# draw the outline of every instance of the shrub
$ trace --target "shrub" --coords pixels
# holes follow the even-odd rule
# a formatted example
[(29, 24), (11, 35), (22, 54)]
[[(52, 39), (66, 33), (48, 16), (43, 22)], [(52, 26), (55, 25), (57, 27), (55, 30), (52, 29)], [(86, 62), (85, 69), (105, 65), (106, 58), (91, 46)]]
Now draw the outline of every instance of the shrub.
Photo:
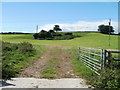
[(65, 36), (60, 37), (62, 36), (58, 36), (53, 39), (55, 40), (69, 40), (74, 38), (74, 36), (72, 35), (63, 35)]
[(34, 51), (33, 50), (33, 48), (32, 44), (28, 43), (29, 42), (24, 42), (19, 44), (18, 45), (18, 50), (23, 53), (30, 52)]
[(16, 50), (18, 47), (16, 45), (6, 42), (2, 42), (2, 51), (9, 51)]
[(40, 32), (38, 37), (39, 39), (43, 39), (52, 38), (52, 36), (50, 32), (42, 32), (44, 31)]
[(39, 37), (38, 33), (36, 33), (32, 36), (34, 36), (34, 39), (38, 39), (38, 35)]
[(16, 76), (21, 70), (23, 68), (23, 64), (26, 62), (27, 64), (27, 60), (28, 56), (30, 57), (35, 55), (35, 50), (32, 45), (33, 44), (27, 43), (29, 42), (25, 42), (17, 44), (16, 44), (5, 42), (3, 42), (2, 45), (3, 46), (2, 49), (2, 78), (5, 79), (9, 79)]
[(55, 33), (54, 30), (49, 30), (49, 33)]
[(55, 30), (49, 30), (48, 32), (44, 30), (40, 30), (42, 31), (38, 33), (36, 33), (33, 35), (35, 39), (46, 40), (67, 40), (72, 39), (76, 37), (79, 37), (77, 36), (72, 35), (72, 33), (66, 33), (62, 35), (62, 34), (55, 32), (53, 31)]
[(2, 79), (5, 79), (6, 80), (11, 78), (14, 77), (16, 72), (15, 71), (15, 70), (13, 66), (14, 66), (14, 61), (12, 64), (11, 59), (4, 59), (2, 63)]
[(65, 35), (72, 35), (72, 33), (65, 33)]
[(91, 81), (93, 86), (97, 88), (120, 88), (120, 70), (118, 69), (113, 69), (115, 70), (107, 68), (105, 69), (101, 72), (101, 75), (97, 76)]

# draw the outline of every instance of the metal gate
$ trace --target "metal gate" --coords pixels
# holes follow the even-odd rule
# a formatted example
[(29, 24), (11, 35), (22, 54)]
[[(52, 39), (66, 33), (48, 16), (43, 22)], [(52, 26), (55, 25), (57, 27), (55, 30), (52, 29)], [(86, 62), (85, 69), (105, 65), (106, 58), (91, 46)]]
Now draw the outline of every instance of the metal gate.
[(97, 74), (99, 75), (100, 70), (105, 67), (106, 60), (105, 59), (106, 57), (105, 50), (92, 48), (80, 47), (79, 49), (79, 53), (80, 61), (81, 61), (87, 65), (87, 66)]

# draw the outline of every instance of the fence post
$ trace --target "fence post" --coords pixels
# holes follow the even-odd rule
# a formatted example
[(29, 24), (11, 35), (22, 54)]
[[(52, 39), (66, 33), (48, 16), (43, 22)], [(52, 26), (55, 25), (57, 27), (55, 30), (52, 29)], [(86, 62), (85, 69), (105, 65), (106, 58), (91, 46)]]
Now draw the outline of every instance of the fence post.
[(108, 65), (112, 64), (111, 63), (111, 60), (112, 56), (111, 52), (108, 52)]
[(106, 67), (106, 50), (103, 50), (102, 48), (102, 68)]

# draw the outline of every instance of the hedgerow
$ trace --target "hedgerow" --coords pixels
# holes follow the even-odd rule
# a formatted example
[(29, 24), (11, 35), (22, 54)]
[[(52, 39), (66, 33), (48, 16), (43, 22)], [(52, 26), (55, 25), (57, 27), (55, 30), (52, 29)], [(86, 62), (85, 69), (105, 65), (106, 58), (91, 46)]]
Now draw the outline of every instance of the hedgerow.
[(35, 50), (32, 45), (33, 44), (31, 44), (27, 42), (25, 42), (17, 44), (10, 43), (6, 42), (2, 42), (2, 78), (6, 80), (7, 79), (9, 79), (16, 76), (24, 67), (24, 64), (27, 63), (27, 58), (34, 56), (36, 53), (35, 54)]

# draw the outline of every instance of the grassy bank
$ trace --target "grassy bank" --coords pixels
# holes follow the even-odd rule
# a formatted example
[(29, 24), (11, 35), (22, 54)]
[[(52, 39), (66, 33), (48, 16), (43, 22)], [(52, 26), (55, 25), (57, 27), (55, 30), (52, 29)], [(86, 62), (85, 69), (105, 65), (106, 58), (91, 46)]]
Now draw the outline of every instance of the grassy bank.
[[(23, 70), (26, 67), (32, 63), (39, 57), (41, 56), (44, 50), (44, 48), (42, 48), (39, 46), (40, 47), (36, 46), (35, 49), (32, 45), (32, 44), (25, 42), (16, 44), (12, 43), (4, 42), (2, 44), (2, 78), (5, 79), (9, 79), (13, 77), (16, 77), (19, 72)], [(40, 50), (35, 50), (38, 49)]]

